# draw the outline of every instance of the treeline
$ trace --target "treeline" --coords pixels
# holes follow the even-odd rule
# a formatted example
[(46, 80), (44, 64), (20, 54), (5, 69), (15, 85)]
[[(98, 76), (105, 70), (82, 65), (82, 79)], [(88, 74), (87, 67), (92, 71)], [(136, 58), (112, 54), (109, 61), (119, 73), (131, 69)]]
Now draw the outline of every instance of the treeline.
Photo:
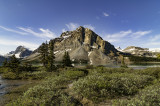
[(33, 68), (31, 64), (27, 62), (21, 63), (20, 60), (15, 57), (15, 55), (14, 55), (12, 56), (11, 56), (9, 60), (5, 59), (6, 60), (2, 63), (2, 67), (7, 68), (9, 72), (14, 72), (12, 73), (18, 74), (24, 71), (32, 72), (36, 70), (36, 69), (34, 66)]
[[(54, 49), (54, 45), (55, 41), (53, 40), (52, 39), (49, 43), (45, 42), (47, 43), (42, 43), (42, 45), (40, 47), (39, 52), (41, 56), (40, 57), (41, 62), (45, 68), (47, 72), (48, 71), (55, 71), (57, 67), (55, 65), (55, 58)], [(61, 66), (63, 67), (68, 66), (66, 67), (70, 67), (73, 65), (71, 65), (72, 63), (70, 59), (69, 53), (66, 51), (65, 50), (65, 54), (64, 54)]]
[(160, 59), (159, 58), (147, 57), (133, 56), (126, 56), (129, 57), (130, 61), (135, 62), (160, 62)]

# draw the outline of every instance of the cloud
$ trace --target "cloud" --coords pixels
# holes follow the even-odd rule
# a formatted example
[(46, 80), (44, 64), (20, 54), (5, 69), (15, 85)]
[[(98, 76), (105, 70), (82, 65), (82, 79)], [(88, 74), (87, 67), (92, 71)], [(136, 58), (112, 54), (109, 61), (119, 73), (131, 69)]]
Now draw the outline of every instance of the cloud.
[(103, 15), (106, 17), (110, 16), (109, 15), (108, 13), (104, 12), (103, 11)]
[(151, 30), (145, 31), (141, 31), (133, 32), (132, 30), (129, 30), (125, 31), (121, 31), (117, 33), (111, 34), (105, 34), (104, 38), (106, 38), (104, 39), (110, 42), (118, 42), (123, 41), (129, 38), (132, 40), (135, 39), (137, 39), (148, 34), (152, 32)]
[(70, 24), (66, 24), (67, 28), (71, 31), (74, 30), (79, 27), (79, 24), (75, 23), (68, 23)]
[(64, 28), (63, 27), (62, 32), (66, 32), (66, 29)]
[(147, 31), (138, 31), (132, 34), (132, 37), (137, 38), (139, 38), (152, 32), (151, 30)]
[(95, 31), (95, 27), (91, 25), (84, 25), (85, 28), (88, 28), (94, 31)]
[(8, 28), (1, 26), (0, 27), (0, 28), (7, 31), (12, 32), (23, 35), (27, 35), (27, 33), (23, 32), (22, 32)]
[(110, 39), (115, 39), (124, 37), (132, 33), (132, 30), (127, 30), (129, 31), (121, 31), (117, 33), (111, 34), (107, 34), (105, 37), (105, 38)]
[(57, 35), (48, 29), (39, 28), (39, 30), (42, 32), (39, 33), (34, 31), (30, 28), (17, 27), (19, 28), (19, 29), (24, 31), (25, 32), (33, 35), (38, 37), (45, 38), (55, 38), (56, 36)]
[(153, 36), (150, 40), (153, 42), (159, 40), (160, 40), (160, 34)]
[[(66, 24), (66, 25), (69, 30), (69, 31), (73, 31), (74, 30), (80, 26), (78, 23), (74, 23), (70, 22), (72, 23)], [(89, 24), (85, 24), (87, 25), (83, 25), (83, 27), (88, 28), (94, 31), (95, 31), (95, 27)], [(62, 32), (66, 31), (65, 27), (64, 29), (63, 27)]]
[(29, 48), (33, 50), (35, 50), (38, 46), (39, 48), (39, 45), (34, 43), (21, 41), (15, 40), (11, 40), (0, 38), (0, 45), (11, 46), (17, 46), (21, 45)]

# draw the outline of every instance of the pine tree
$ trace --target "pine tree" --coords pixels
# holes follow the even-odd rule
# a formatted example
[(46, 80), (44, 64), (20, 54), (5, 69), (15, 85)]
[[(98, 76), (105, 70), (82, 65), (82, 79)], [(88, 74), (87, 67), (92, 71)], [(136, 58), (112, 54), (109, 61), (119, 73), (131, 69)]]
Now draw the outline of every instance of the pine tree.
[(48, 50), (49, 48), (48, 52), (49, 50), (48, 55), (48, 65), (47, 70), (50, 71), (54, 70), (55, 69), (54, 62), (55, 57), (54, 54), (54, 41), (50, 41), (49, 44)]
[(48, 44), (46, 40), (45, 47), (45, 52), (44, 50), (45, 54), (45, 66), (47, 69), (48, 65), (48, 54), (49, 56)]
[(63, 57), (63, 65), (66, 66), (71, 67), (72, 65), (71, 66), (72, 63), (70, 59), (69, 53), (67, 52), (66, 51)]
[(48, 45), (46, 40), (46, 43), (42, 43), (42, 46), (41, 44), (39, 52), (41, 56), (41, 61), (43, 65), (46, 69), (47, 71), (51, 71), (55, 69), (54, 62), (55, 57), (54, 54), (54, 41), (50, 41)]
[(15, 56), (14, 54), (10, 59), (10, 61), (8, 63), (8, 67), (10, 67), (12, 72), (14, 72), (19, 73), (20, 69), (19, 71), (20, 62)]
[(42, 45), (40, 47), (39, 52), (41, 56), (40, 58), (42, 63), (44, 67), (47, 67), (48, 61), (47, 63), (48, 55), (48, 46), (47, 41), (46, 43), (42, 43)]

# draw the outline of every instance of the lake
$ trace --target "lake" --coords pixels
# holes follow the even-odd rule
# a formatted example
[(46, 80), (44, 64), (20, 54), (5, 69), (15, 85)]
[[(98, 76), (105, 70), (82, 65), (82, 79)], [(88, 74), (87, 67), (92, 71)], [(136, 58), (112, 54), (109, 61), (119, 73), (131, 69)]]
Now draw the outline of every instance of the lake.
[[(148, 63), (128, 63), (127, 66), (134, 69), (143, 69), (151, 67), (160, 67), (160, 62), (152, 62)], [(105, 65), (105, 67), (118, 68), (122, 65), (120, 64), (109, 64)], [(74, 64), (75, 67), (84, 67), (88, 64)]]
[(0, 77), (0, 106), (4, 105), (4, 101), (6, 101), (6, 98), (4, 96), (5, 94), (10, 92), (14, 89), (20, 86), (33, 83), (37, 81), (23, 80), (6, 80), (2, 79), (1, 75)]

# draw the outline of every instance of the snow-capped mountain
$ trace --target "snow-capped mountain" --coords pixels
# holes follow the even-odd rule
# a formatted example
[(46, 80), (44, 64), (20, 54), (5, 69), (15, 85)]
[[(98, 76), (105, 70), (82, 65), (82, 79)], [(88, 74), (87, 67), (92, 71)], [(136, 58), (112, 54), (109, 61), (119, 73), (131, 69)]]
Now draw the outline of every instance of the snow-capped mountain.
[(123, 50), (122, 51), (122, 52), (127, 53), (129, 53), (133, 55), (139, 56), (152, 57), (157, 57), (157, 54), (160, 53), (160, 49), (155, 49), (151, 48), (153, 49), (145, 48), (137, 47), (133, 46), (129, 46)]
[(160, 48), (150, 48), (149, 51), (154, 52), (159, 52), (160, 54)]
[(5, 55), (7, 57), (11, 57), (9, 56), (15, 55), (17, 59), (18, 58), (24, 58), (28, 56), (33, 52), (27, 48), (23, 46), (18, 46), (15, 51), (12, 51)]

